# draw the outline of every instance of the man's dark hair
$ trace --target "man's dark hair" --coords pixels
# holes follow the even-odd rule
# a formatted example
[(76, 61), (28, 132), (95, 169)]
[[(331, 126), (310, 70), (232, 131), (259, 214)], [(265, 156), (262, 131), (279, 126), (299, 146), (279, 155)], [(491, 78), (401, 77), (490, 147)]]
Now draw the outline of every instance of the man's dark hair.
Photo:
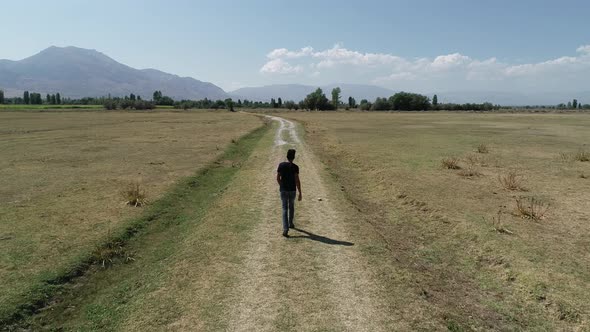
[(289, 149), (287, 153), (287, 159), (290, 161), (294, 160), (296, 151), (295, 149)]

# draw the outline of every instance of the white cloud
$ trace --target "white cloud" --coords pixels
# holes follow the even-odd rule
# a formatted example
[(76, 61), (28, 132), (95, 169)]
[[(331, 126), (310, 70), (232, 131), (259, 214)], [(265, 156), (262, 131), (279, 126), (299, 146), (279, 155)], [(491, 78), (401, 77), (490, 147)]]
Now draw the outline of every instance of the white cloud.
[(302, 67), (298, 65), (294, 66), (283, 60), (279, 58), (268, 61), (259, 71), (263, 73), (278, 74), (294, 74), (299, 73), (303, 71)]
[(456, 67), (462, 66), (470, 63), (471, 59), (467, 56), (462, 55), (458, 53), (453, 54), (437, 56), (431, 64), (431, 68), (438, 70), (447, 70)]
[(516, 84), (524, 79), (529, 81), (531, 86), (547, 84), (547, 86), (559, 84), (546, 82), (557, 82), (561, 79), (571, 83), (574, 79), (579, 83), (590, 83), (590, 45), (583, 45), (577, 48), (577, 56), (565, 56), (536, 63), (514, 64), (504, 63), (493, 57), (486, 59), (475, 59), (459, 53), (444, 54), (431, 58), (406, 58), (386, 53), (368, 53), (348, 49), (337, 43), (331, 48), (323, 50), (316, 50), (308, 46), (294, 51), (283, 48), (276, 49), (267, 54), (268, 62), (259, 70), (264, 73), (275, 74), (301, 74), (318, 79), (325, 77), (333, 80), (341, 80), (378, 83), (392, 87), (411, 82), (434, 85), (459, 89), (470, 88), (475, 84), (486, 84), (486, 82), (498, 82), (497, 86), (503, 88), (509, 87), (510, 83)]
[(282, 48), (276, 49), (267, 54), (268, 59), (291, 58), (297, 58), (307, 56), (313, 54), (313, 48), (311, 47), (305, 47), (298, 51), (290, 51), (286, 48)]

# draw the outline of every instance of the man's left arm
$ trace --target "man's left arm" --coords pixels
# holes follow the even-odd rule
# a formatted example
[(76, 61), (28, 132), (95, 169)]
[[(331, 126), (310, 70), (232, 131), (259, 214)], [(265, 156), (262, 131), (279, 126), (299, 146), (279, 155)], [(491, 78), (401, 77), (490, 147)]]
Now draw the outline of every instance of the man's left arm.
[(303, 200), (302, 199), (301, 185), (299, 175), (298, 173), (295, 174), (296, 186), (297, 188), (299, 193), (298, 200), (299, 201)]

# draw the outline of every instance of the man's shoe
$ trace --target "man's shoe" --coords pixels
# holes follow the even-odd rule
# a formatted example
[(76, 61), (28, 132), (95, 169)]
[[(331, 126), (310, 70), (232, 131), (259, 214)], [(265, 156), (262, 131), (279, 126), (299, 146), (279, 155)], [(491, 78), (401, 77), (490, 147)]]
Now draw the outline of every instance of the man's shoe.
[(294, 223), (290, 223), (289, 226), (289, 228), (294, 229), (295, 227)]
[(285, 237), (288, 237), (288, 231), (283, 231), (282, 235)]

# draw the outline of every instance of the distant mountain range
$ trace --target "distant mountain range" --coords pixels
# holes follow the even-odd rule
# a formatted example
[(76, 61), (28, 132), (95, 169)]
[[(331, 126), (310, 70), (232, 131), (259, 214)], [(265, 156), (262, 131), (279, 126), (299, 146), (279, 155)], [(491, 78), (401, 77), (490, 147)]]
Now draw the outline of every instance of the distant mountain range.
[(228, 94), (219, 87), (211, 83), (201, 81), (188, 77), (181, 77), (152, 69), (138, 70), (120, 63), (97, 51), (73, 47), (67, 47), (63, 48), (52, 46), (31, 57), (18, 61), (0, 60), (0, 89), (5, 90), (7, 95), (21, 95), (24, 90), (39, 92), (43, 94), (60, 92), (63, 96), (75, 98), (113, 95), (117, 96), (128, 95), (132, 93), (150, 98), (155, 90), (161, 90), (164, 94), (176, 99), (200, 99), (204, 98), (217, 99), (223, 99), (228, 98)]
[[(294, 84), (271, 85), (259, 87), (247, 87), (228, 92), (213, 84), (188, 77), (182, 77), (153, 69), (136, 69), (120, 63), (98, 51), (73, 47), (58, 47), (52, 46), (35, 55), (19, 61), (0, 60), (0, 89), (4, 90), (6, 96), (21, 96), (24, 90), (43, 94), (60, 92), (63, 96), (73, 98), (107, 96), (123, 96), (132, 93), (140, 95), (145, 98), (150, 98), (156, 89), (177, 100), (184, 99), (201, 99), (206, 98), (214, 100), (230, 98), (237, 99), (247, 99), (255, 101), (268, 101), (272, 98), (286, 100), (300, 101), (308, 94), (315, 90), (318, 86)], [(590, 103), (590, 91), (572, 92), (541, 92), (535, 93), (476, 91), (448, 91), (427, 93), (429, 97), (437, 93), (439, 102), (472, 103), (490, 102), (505, 105), (554, 105), (560, 103), (566, 103), (575, 97), (583, 103)], [(339, 86), (341, 90), (341, 100), (345, 103), (350, 95), (358, 102), (362, 99), (373, 101), (378, 97), (388, 97), (394, 94), (394, 90), (372, 85), (338, 83), (319, 86), (329, 99), (332, 88)]]
[(315, 86), (294, 84), (272, 85), (257, 87), (251, 87), (241, 88), (229, 93), (235, 99), (247, 99), (255, 101), (267, 101), (273, 98), (277, 99), (279, 97), (286, 101), (287, 100), (299, 101), (303, 99), (310, 93), (314, 91), (319, 87), (321, 88), (328, 98), (331, 98), (331, 92), (333, 88), (340, 87), (341, 91), (341, 100), (345, 103), (350, 95), (357, 100), (357, 104), (361, 99), (365, 99), (372, 101), (379, 97), (388, 97), (396, 93), (392, 90), (372, 85), (352, 84), (342, 83), (320, 86)]

